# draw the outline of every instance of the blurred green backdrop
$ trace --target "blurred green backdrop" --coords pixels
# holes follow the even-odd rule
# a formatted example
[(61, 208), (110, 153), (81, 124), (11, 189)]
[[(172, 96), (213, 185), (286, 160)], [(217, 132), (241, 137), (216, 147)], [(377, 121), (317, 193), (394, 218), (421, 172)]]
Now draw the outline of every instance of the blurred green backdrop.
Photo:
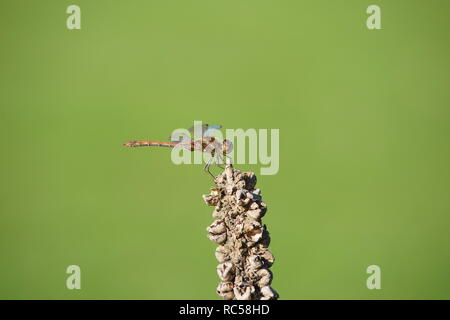
[[(174, 166), (168, 149), (127, 149), (120, 145), (130, 139), (165, 139), (174, 128), (191, 126), (194, 120), (221, 124), (228, 128), (280, 128), (280, 172), (273, 176), (260, 176), (258, 165), (239, 165), (238, 169), (255, 171), (269, 209), (264, 221), (272, 235), (271, 249), (276, 258), (273, 286), (284, 299), (432, 299), (450, 298), (449, 101), (449, 1), (377, 0), (224, 0), (42, 1), (2, 0), (0, 6), (0, 140), (1, 144), (0, 255), (0, 299), (216, 299), (215, 245), (206, 238), (206, 228), (214, 219), (201, 197), (213, 185), (199, 165)], [(382, 30), (369, 31), (366, 27), (366, 8), (373, 3), (382, 8)], [(82, 290), (66, 290), (66, 267), (72, 264), (82, 267)], [(382, 290), (366, 289), (366, 268), (374, 263), (382, 268)], [(81, 6), (82, 30), (66, 29), (66, 7), (72, 3)]]

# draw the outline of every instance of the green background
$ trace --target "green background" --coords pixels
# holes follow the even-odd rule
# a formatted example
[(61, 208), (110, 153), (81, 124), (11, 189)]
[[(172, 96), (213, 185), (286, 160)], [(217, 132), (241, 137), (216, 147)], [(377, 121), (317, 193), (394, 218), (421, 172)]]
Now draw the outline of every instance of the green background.
[[(274, 176), (260, 176), (260, 165), (239, 165), (238, 169), (255, 171), (269, 210), (264, 219), (272, 236), (271, 250), (276, 258), (273, 286), (283, 299), (450, 299), (449, 101), (449, 1), (375, 0), (232, 0), (34, 1), (2, 0), (0, 6), (0, 179), (0, 299), (216, 299), (215, 245), (206, 238), (206, 227), (213, 221), (211, 208), (206, 206), (201, 197), (212, 185), (210, 177), (202, 172), (202, 165), (173, 165), (169, 149), (127, 149), (120, 145), (130, 139), (164, 140), (174, 128), (191, 126), (195, 120), (221, 124), (227, 128), (280, 128), (280, 171)], [(82, 30), (66, 29), (66, 7), (72, 3), (81, 6)], [(367, 30), (366, 9), (372, 3), (382, 7), (382, 30)], [(81, 290), (66, 290), (66, 268), (73, 263), (81, 267)], [(366, 289), (366, 268), (374, 263), (382, 269), (381, 290)]]

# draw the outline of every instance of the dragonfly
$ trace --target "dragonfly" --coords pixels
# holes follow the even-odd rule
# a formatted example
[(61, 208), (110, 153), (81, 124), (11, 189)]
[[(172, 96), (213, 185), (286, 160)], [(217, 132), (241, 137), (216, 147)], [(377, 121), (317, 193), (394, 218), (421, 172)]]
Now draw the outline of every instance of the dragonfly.
[[(211, 157), (207, 160), (203, 170), (211, 175), (214, 180), (215, 176), (210, 172), (210, 166), (214, 164), (223, 169), (223, 167), (219, 164), (224, 163), (224, 159), (229, 158), (228, 154), (232, 151), (232, 142), (226, 139), (222, 141), (218, 141), (215, 137), (211, 135), (214, 130), (218, 130), (223, 126), (219, 125), (197, 124), (188, 129), (192, 136), (185, 134), (178, 134), (176, 137), (172, 136), (169, 138), (170, 142), (164, 142), (140, 140), (130, 141), (122, 144), (127, 147), (141, 147), (154, 146), (158, 147), (181, 148), (191, 151), (199, 151), (211, 154)], [(193, 135), (195, 139), (191, 138)]]

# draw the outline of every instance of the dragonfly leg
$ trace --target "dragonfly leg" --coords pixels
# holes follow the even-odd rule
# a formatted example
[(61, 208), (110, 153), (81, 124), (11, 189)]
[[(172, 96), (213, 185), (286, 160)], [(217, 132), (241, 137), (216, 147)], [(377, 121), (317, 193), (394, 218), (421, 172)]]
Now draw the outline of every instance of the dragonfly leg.
[(232, 164), (232, 162), (233, 162), (231, 157), (226, 154), (224, 154), (225, 158), (222, 159), (226, 160), (224, 162), (225, 165)]
[(222, 169), (224, 169), (224, 168), (221, 164), (223, 160), (223, 156), (219, 153), (217, 153), (216, 165), (217, 166)]
[(214, 158), (209, 158), (211, 159), (208, 159), (204, 167), (204, 171), (208, 173), (212, 176), (213, 179), (215, 179), (215, 176), (211, 173), (209, 169), (212, 161), (213, 159)]

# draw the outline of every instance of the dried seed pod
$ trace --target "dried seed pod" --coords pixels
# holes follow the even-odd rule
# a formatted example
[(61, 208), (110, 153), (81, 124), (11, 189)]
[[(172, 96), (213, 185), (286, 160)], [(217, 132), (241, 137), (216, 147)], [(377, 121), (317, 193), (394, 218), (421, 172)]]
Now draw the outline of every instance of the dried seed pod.
[(214, 234), (221, 234), (225, 232), (226, 232), (226, 228), (225, 224), (223, 220), (215, 220), (208, 228), (207, 226), (207, 231)]
[(257, 255), (252, 255), (247, 258), (247, 263), (250, 270), (255, 271), (259, 269), (263, 266), (263, 262), (262, 262), (260, 257)]
[(258, 284), (261, 288), (270, 285), (272, 280), (272, 272), (269, 270), (264, 268), (257, 271), (258, 278), (259, 276)]
[(220, 246), (216, 248), (215, 255), (216, 259), (221, 263), (225, 262), (229, 260), (230, 260), (229, 250), (225, 247), (224, 246)]
[[(216, 191), (212, 191), (211, 194), (207, 195), (203, 195), (203, 199), (207, 205), (213, 206), (217, 205), (220, 200), (220, 194)], [(215, 189), (210, 189), (213, 190)]]
[(247, 233), (256, 230), (261, 230), (262, 226), (261, 225), (258, 221), (250, 220), (245, 221), (243, 231), (245, 233)]
[(214, 196), (219, 196), (220, 194), (221, 189), (219, 188), (212, 188), (211, 191), (211, 195)]
[(223, 297), (223, 299), (228, 300), (230, 300), (234, 298), (234, 294), (233, 289), (234, 285), (233, 282), (220, 282), (218, 286), (216, 291), (219, 296)]
[(209, 233), (208, 236), (208, 237), (210, 240), (219, 244), (221, 244), (225, 242), (227, 238), (227, 234), (226, 233), (218, 234)]
[(237, 300), (251, 300), (252, 296), (252, 295), (255, 291), (255, 288), (251, 285), (246, 285), (240, 284), (242, 285), (235, 286), (233, 290), (235, 296)]
[(217, 271), (219, 278), (223, 281), (229, 281), (233, 279), (234, 279), (234, 267), (233, 263), (229, 262), (225, 262), (220, 264), (217, 266)]
[(273, 255), (269, 250), (266, 250), (260, 255), (269, 266), (273, 266), (271, 265), (273, 264), (275, 259)]
[(268, 268), (274, 263), (274, 257), (267, 247), (270, 243), (270, 237), (265, 225), (263, 225), (261, 219), (268, 208), (261, 198), (261, 191), (254, 188), (256, 184), (256, 176), (251, 172), (243, 172), (236, 170), (228, 164), (222, 174), (215, 178), (216, 188), (211, 189), (211, 194), (203, 197), (208, 205), (215, 206), (213, 215), (216, 219), (207, 229), (209, 238), (220, 245), (215, 252), (216, 259), (221, 263), (217, 266), (218, 276), (222, 281), (217, 288), (217, 294), (225, 299), (249, 300), (266, 299), (278, 299), (278, 294), (270, 287), (273, 275)]
[[(260, 240), (263, 234), (263, 230), (260, 228), (259, 228), (256, 227), (252, 229), (246, 232), (245, 235), (245, 236), (248, 241), (256, 243), (257, 242)], [(245, 232), (245, 228), (244, 231)]]
[(255, 209), (259, 209), (260, 207), (260, 205), (256, 202), (252, 202), (251, 206), (250, 204), (250, 209), (255, 210)]
[(247, 216), (249, 216), (251, 218), (256, 220), (262, 217), (262, 210), (260, 209), (253, 209), (255, 210), (251, 210), (247, 211)]
[(221, 212), (217, 210), (214, 210), (212, 216), (215, 218), (220, 218), (221, 216)]
[(247, 197), (241, 200), (241, 204), (244, 206), (248, 205), (250, 203), (252, 199)]
[(243, 180), (239, 181), (235, 184), (235, 186), (237, 189), (241, 189), (245, 188), (245, 181), (241, 181)]
[(232, 300), (236, 297), (235, 296), (233, 291), (228, 291), (230, 292), (226, 292), (222, 294), (218, 294), (225, 300)]
[(261, 296), (262, 294), (261, 300), (268, 300), (275, 299), (279, 296), (278, 295), (270, 286), (265, 286), (261, 288)]

